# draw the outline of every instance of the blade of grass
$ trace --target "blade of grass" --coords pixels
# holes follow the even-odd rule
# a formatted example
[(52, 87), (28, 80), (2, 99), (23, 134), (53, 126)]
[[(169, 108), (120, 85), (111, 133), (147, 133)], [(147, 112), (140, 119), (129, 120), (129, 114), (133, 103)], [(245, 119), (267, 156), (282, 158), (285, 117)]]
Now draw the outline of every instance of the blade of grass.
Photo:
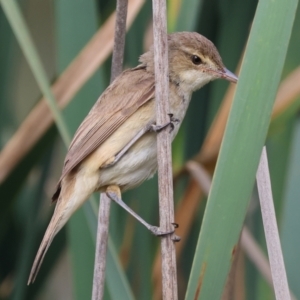
[(197, 246), (187, 292), (186, 299), (220, 299), (226, 279), (229, 270), (234, 248), (237, 242), (242, 227), (254, 182), (257, 167), (269, 124), (272, 107), (284, 62), (298, 1), (290, 0), (284, 3), (267, 0), (261, 0), (258, 5), (249, 39), (243, 64), (241, 70), (241, 75), (227, 125), (205, 213)]

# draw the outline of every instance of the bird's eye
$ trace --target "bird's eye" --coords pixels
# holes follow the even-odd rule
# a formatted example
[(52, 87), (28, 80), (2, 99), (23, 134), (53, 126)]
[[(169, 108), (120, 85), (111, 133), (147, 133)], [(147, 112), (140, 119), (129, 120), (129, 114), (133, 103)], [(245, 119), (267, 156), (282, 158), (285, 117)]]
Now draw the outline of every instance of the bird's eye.
[(192, 59), (193, 64), (198, 65), (202, 63), (202, 61), (200, 57), (196, 55), (194, 55), (193, 54)]

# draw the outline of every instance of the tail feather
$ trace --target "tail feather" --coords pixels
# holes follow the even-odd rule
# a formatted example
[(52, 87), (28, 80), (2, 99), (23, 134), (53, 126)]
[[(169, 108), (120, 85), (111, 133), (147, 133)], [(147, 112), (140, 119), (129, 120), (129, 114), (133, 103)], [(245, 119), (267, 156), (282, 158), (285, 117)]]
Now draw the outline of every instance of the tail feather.
[(45, 255), (47, 252), (50, 245), (51, 244), (55, 234), (51, 234), (51, 235), (49, 238), (46, 233), (41, 244), (38, 252), (34, 260), (30, 273), (27, 284), (28, 285), (32, 283), (34, 283), (36, 277), (39, 271), (45, 256)]
[(59, 204), (58, 202), (55, 209), (54, 214), (46, 231), (38, 251), (35, 257), (30, 273), (28, 280), (27, 285), (34, 283), (36, 277), (39, 271), (45, 256), (55, 236), (67, 221), (69, 219), (67, 218), (63, 218), (63, 211), (60, 209), (58, 209)]
[(45, 255), (55, 236), (64, 224), (60, 224), (61, 219), (57, 219), (55, 213), (47, 229), (36, 256), (30, 273), (28, 281), (28, 285), (34, 282), (38, 273), (45, 256)]
[[(53, 240), (54, 237), (65, 224), (71, 216), (84, 202), (88, 197), (94, 190), (98, 180), (98, 173), (95, 174), (95, 176), (90, 177), (87, 186), (87, 178), (84, 185), (80, 185), (78, 189), (75, 191), (76, 181), (74, 184), (74, 177), (66, 178), (63, 187), (59, 182), (58, 188), (54, 196), (54, 200), (58, 200), (57, 201), (53, 216), (47, 229), (38, 251), (33, 264), (28, 281), (28, 285), (34, 282), (38, 273), (46, 253)], [(85, 178), (88, 176), (85, 173)]]

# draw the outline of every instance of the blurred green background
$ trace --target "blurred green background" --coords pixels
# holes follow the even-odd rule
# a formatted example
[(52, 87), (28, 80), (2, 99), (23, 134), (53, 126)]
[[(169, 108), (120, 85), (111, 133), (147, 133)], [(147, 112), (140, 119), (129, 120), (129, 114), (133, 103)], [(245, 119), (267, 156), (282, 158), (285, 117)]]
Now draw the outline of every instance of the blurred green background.
[[(50, 199), (60, 174), (66, 150), (56, 128), (53, 124), (6, 175), (0, 180), (0, 299), (91, 299), (97, 215), (88, 204), (76, 213), (55, 239), (48, 252), (36, 282), (30, 286), (26, 285), (31, 265), (53, 211)], [(50, 84), (54, 83), (62, 73), (114, 11), (116, 1), (100, 0), (96, 1), (64, 0), (49, 1), (23, 0), (18, 2), (40, 56)], [(300, 241), (298, 231), (300, 205), (299, 201), (300, 143), (299, 98), (296, 94), (285, 108), (280, 110), (272, 120), (266, 143), (268, 151), (274, 199), (289, 283), (294, 295), (300, 299)], [(178, 263), (179, 299), (184, 298), (205, 206), (205, 197), (200, 193), (192, 192), (190, 174), (181, 171), (187, 161), (198, 154), (230, 84), (224, 81), (215, 81), (195, 93), (183, 125), (173, 145), (173, 165), (175, 176), (175, 206), (179, 206), (195, 197), (198, 205), (192, 216), (185, 217), (183, 211), (177, 210), (177, 216), (189, 219), (191, 226), (184, 233)], [(110, 233), (116, 252), (112, 259), (123, 269), (109, 268), (105, 299), (160, 299), (159, 276), (154, 266), (159, 250), (159, 240), (153, 236), (119, 207), (112, 203)], [(204, 35), (215, 43), (227, 68), (235, 72), (248, 38), (258, 1), (248, 0), (168, 0), (168, 21), (169, 31), (196, 31)], [(21, 126), (42, 95), (4, 12), (0, 10), (0, 150), (4, 148)], [(69, 130), (73, 133), (109, 82), (111, 57), (110, 55), (79, 91), (63, 111)], [(144, 2), (126, 36), (124, 68), (137, 66), (139, 57), (152, 42), (151, 1)], [(274, 292), (241, 249), (236, 275), (240, 277), (235, 284), (232, 299), (274, 299)], [(130, 206), (152, 224), (158, 224), (157, 176), (136, 189), (123, 195)], [(300, 64), (300, 8), (298, 8), (282, 76), (284, 80)], [(246, 223), (265, 252), (266, 250), (258, 199), (254, 191), (246, 219)], [(202, 162), (209, 172), (213, 171), (216, 158)], [(121, 280), (127, 295), (117, 288)], [(0, 170), (3, 163), (3, 150), (0, 154)], [(28, 131), (28, 140), (36, 133)], [(104, 47), (106, 40), (100, 42)], [(300, 80), (293, 83), (300, 85)]]

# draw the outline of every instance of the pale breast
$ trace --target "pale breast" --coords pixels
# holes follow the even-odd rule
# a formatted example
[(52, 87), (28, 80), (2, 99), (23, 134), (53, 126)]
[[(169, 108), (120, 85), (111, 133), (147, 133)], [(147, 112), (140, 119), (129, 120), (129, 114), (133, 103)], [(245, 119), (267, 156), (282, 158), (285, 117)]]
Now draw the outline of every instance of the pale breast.
[(100, 170), (99, 175), (99, 187), (114, 184), (120, 186), (122, 190), (132, 188), (138, 185), (155, 174), (157, 168), (156, 147), (156, 133), (148, 133), (141, 138), (129, 150), (116, 164), (111, 167)]

